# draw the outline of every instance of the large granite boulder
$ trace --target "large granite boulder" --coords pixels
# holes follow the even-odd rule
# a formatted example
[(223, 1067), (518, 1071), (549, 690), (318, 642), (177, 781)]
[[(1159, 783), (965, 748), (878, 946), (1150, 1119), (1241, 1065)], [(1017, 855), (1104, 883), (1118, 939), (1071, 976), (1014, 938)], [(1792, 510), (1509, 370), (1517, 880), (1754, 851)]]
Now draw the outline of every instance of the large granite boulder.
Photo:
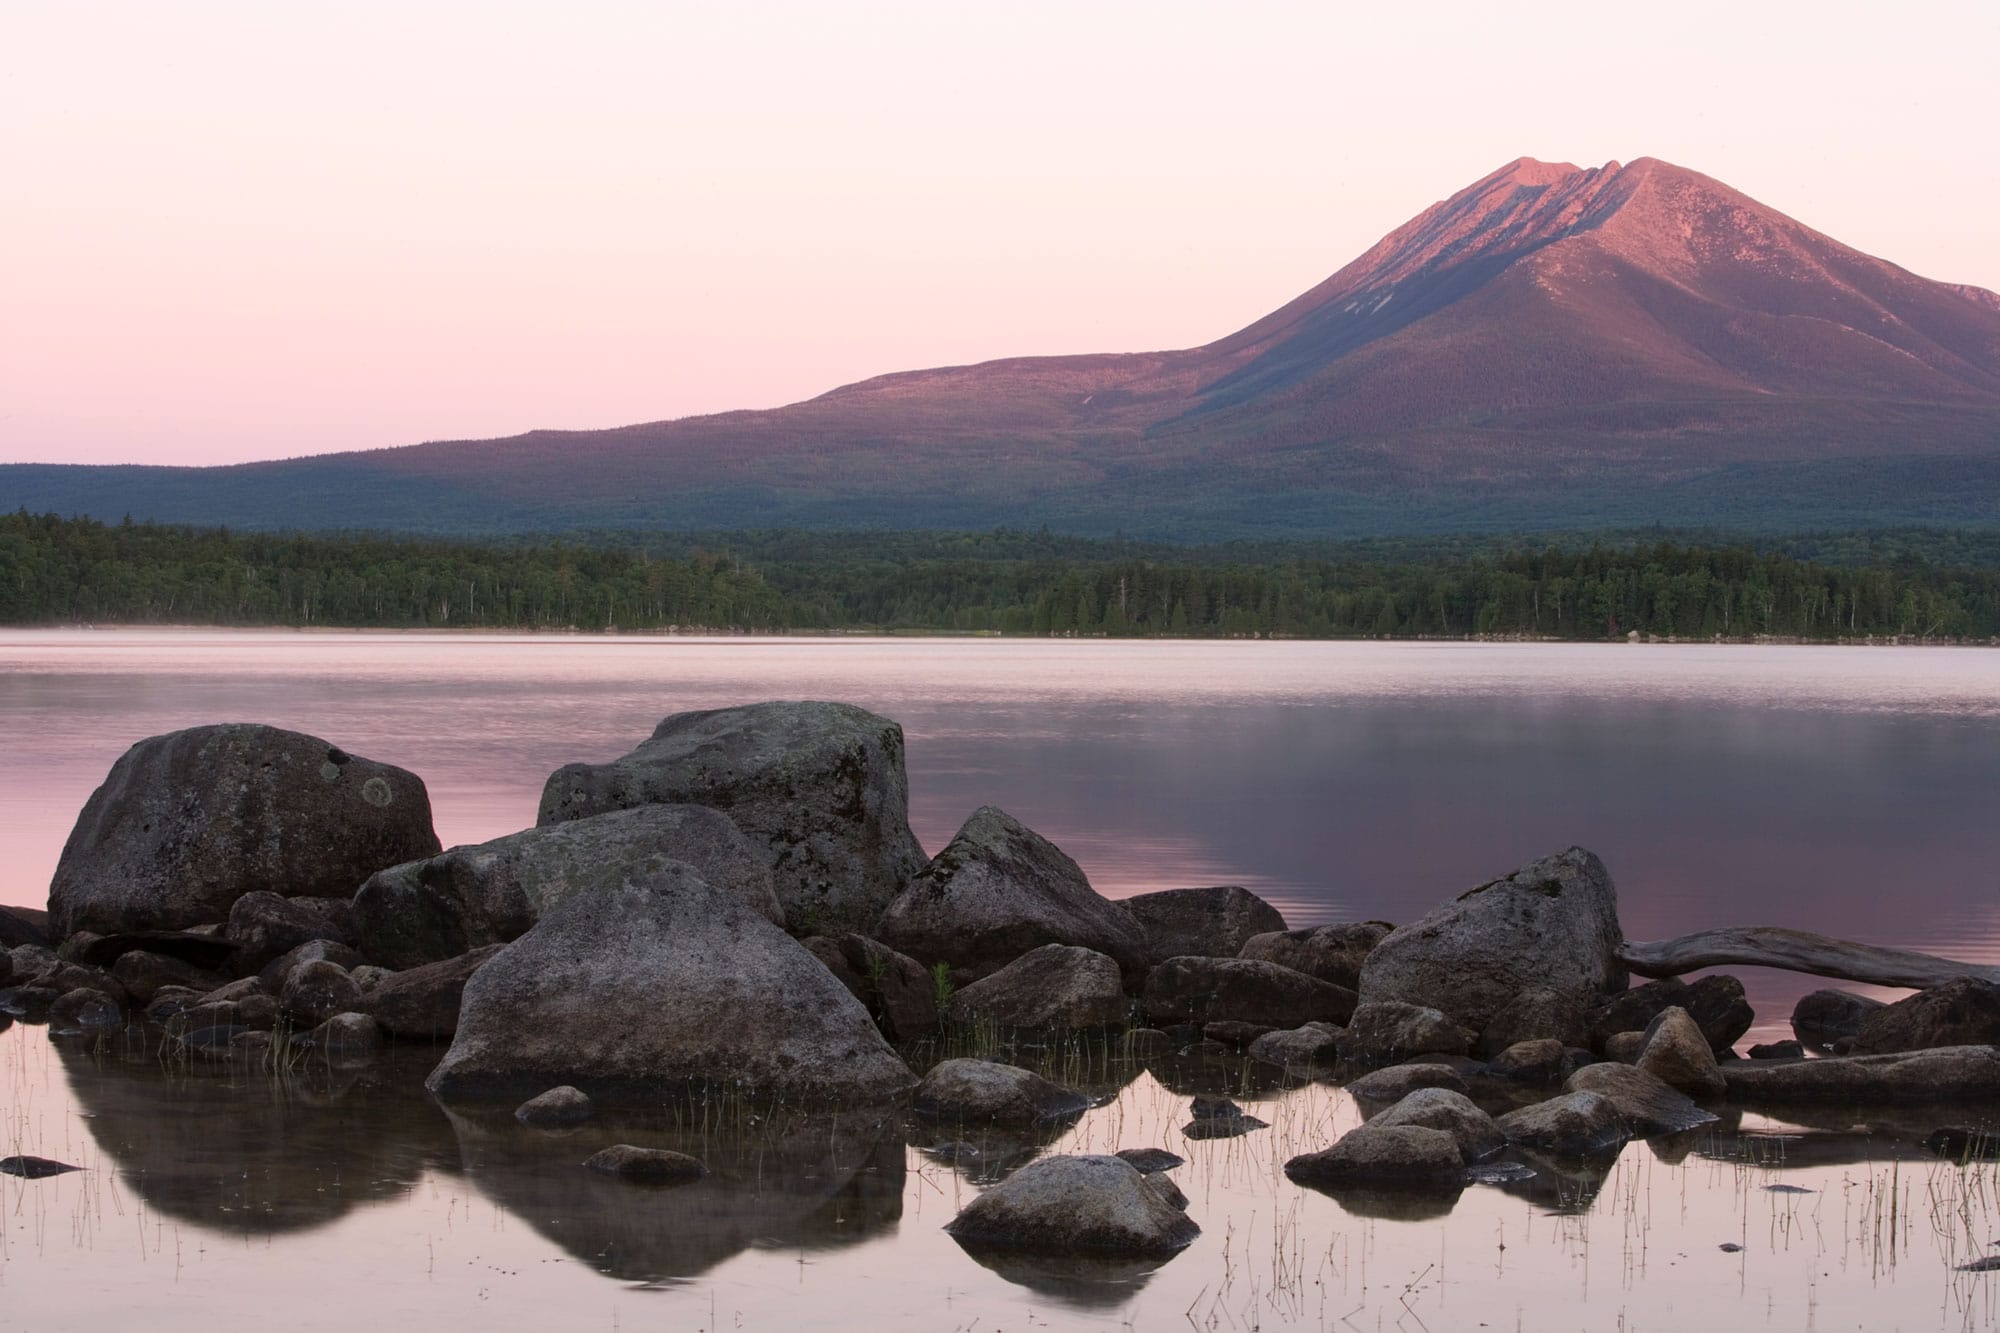
[(1164, 890), (1122, 899), (1122, 906), (1135, 918), (1145, 935), (1148, 963), (1157, 963), (1171, 957), (1204, 955), (1235, 958), (1250, 939), (1260, 934), (1285, 931), (1285, 921), (1279, 910), (1240, 885)]
[(968, 1248), (993, 1246), (1026, 1249), (1063, 1255), (1090, 1254), (1171, 1256), (1199, 1236), (1199, 1227), (1171, 1199), (1172, 1183), (1145, 1175), (1115, 1155), (1051, 1157), (1031, 1163), (984, 1191), (944, 1229)]
[(1344, 1023), (1354, 1011), (1354, 993), (1276, 964), (1240, 958), (1176, 957), (1153, 968), (1146, 981), (1141, 1003), (1154, 1024), (1232, 1022), (1256, 1024), (1273, 1029), (1293, 1028), (1312, 1022)]
[(361, 886), (352, 903), (358, 942), (368, 958), (391, 968), (411, 968), (519, 937), (556, 903), (585, 884), (617, 882), (663, 860), (692, 864), (711, 886), (733, 894), (781, 927), (786, 921), (774, 889), (769, 852), (752, 844), (727, 814), (699, 805), (650, 805), (539, 827), (379, 871)]
[(548, 825), (650, 804), (694, 804), (722, 810), (771, 858), (774, 890), (793, 929), (814, 934), (844, 926), (864, 930), (924, 864), (924, 855), (908, 826), (903, 731), (898, 724), (852, 705), (826, 702), (772, 702), (671, 715), (634, 751), (607, 764), (569, 764), (547, 779), (537, 823)]
[(1121, 972), (1115, 960), (1093, 950), (1052, 943), (1030, 951), (989, 976), (958, 990), (950, 1000), (950, 1018), (961, 1024), (991, 1023), (1003, 1029), (1061, 1030), (1124, 1027), (1130, 1020), (1132, 1004), (1122, 989)]
[(781, 1100), (793, 1106), (871, 1104), (899, 1095), (916, 1080), (883, 1038), (865, 1008), (802, 946), (735, 896), (712, 887), (689, 865), (670, 862), (618, 883), (585, 886), (553, 906), (534, 928), (482, 965), (465, 985), (454, 1041), (426, 1085), (445, 1100), (518, 1099), (560, 1084), (575, 1086), (599, 1102), (642, 1100), (709, 1091), (737, 1093), (756, 1101)]
[(1256, 935), (1245, 942), (1238, 956), (1282, 965), (1350, 990), (1357, 989), (1361, 966), (1370, 952), (1395, 929), (1390, 923), (1376, 921), (1328, 925)]
[(406, 770), (351, 755), (316, 737), (251, 723), (196, 727), (141, 741), (124, 753), (85, 805), (63, 850), (49, 893), (52, 935), (181, 928), (223, 920), (241, 896), (261, 889), (294, 896), (350, 897), (364, 880), (383, 867), (438, 852), (425, 784)]
[(1477, 1033), (1522, 992), (1539, 987), (1586, 1006), (1605, 991), (1624, 987), (1627, 975), (1615, 956), (1623, 940), (1614, 885), (1603, 863), (1589, 851), (1574, 847), (1472, 890), (1388, 935), (1369, 953), (1361, 969), (1359, 991), (1361, 1001), (1402, 1001), (1439, 1009)]
[(944, 962), (964, 981), (989, 975), (1029, 951), (1051, 942), (1087, 948), (1114, 958), (1129, 978), (1144, 968), (1147, 948), (1144, 933), (1130, 914), (1096, 892), (1075, 862), (1054, 845), (995, 806), (975, 810), (948, 845), (919, 872), (885, 910), (872, 933), (884, 943), (927, 964)]
[(1853, 1055), (1884, 1054), (1944, 1047), (2000, 1043), (2000, 985), (1966, 976), (1921, 991), (1865, 1014), (1851, 1045)]

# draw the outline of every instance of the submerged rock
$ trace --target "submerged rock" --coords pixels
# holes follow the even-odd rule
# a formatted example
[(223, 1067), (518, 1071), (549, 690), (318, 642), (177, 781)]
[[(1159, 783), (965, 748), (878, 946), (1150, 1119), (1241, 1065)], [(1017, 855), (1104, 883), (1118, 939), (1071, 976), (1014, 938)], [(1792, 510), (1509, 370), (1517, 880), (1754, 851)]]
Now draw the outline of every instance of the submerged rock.
[(1052, 844), (999, 809), (988, 805), (974, 812), (954, 837), (886, 908), (874, 931), (883, 942), (925, 963), (944, 962), (968, 980), (988, 976), (1029, 951), (1051, 943), (1086, 948), (1112, 957), (1128, 977), (1143, 969), (1147, 943), (1135, 919), (1095, 891), (1075, 862)]
[(1131, 1001), (1124, 995), (1119, 964), (1107, 955), (1075, 946), (1051, 944), (1030, 951), (994, 973), (955, 992), (950, 1003), (951, 1018), (960, 1023), (990, 1022), (1006, 1029), (1071, 1030), (1126, 1026), (1131, 1016)]
[(1327, 925), (1299, 930), (1286, 930), (1257, 935), (1246, 941), (1237, 956), (1247, 959), (1275, 963), (1349, 990), (1357, 990), (1361, 966), (1369, 953), (1395, 929), (1390, 923), (1375, 921)]
[(51, 933), (62, 939), (84, 930), (102, 933), (187, 927), (224, 919), (237, 899), (252, 891), (281, 889), (290, 894), (347, 897), (375, 870), (439, 851), (423, 781), (405, 770), (349, 754), (316, 737), (249, 723), (195, 727), (141, 741), (123, 754), (85, 805), (66, 844), (50, 887)]
[(1158, 891), (1124, 899), (1121, 905), (1137, 922), (1145, 935), (1147, 963), (1154, 964), (1179, 956), (1237, 957), (1251, 937), (1286, 930), (1284, 919), (1279, 910), (1240, 885)]
[(1090, 1103), (1082, 1093), (1054, 1084), (1029, 1070), (996, 1062), (965, 1058), (944, 1061), (930, 1069), (917, 1086), (912, 1107), (919, 1116), (958, 1123), (1006, 1126), (1032, 1126), (1060, 1121), (1080, 1114)]
[(1119, 1157), (1090, 1155), (1047, 1158), (1031, 1163), (985, 1191), (944, 1228), (963, 1245), (1018, 1248), (1058, 1253), (1172, 1255), (1197, 1238), (1200, 1228), (1170, 1198), (1168, 1183), (1147, 1177)]
[(1362, 1004), (1395, 1001), (1438, 1009), (1477, 1033), (1523, 991), (1543, 988), (1582, 1006), (1625, 983), (1626, 975), (1616, 956), (1623, 939), (1612, 878), (1597, 856), (1574, 847), (1472, 890), (1388, 935), (1368, 956), (1361, 970), (1359, 992)]
[[(668, 1094), (714, 1090), (802, 1105), (869, 1104), (899, 1095), (915, 1081), (860, 1003), (803, 947), (734, 896), (712, 888), (688, 865), (673, 863), (615, 885), (587, 886), (556, 904), (533, 929), (484, 963), (465, 985), (455, 1040), (426, 1085), (445, 1100), (511, 1098), (559, 1084), (572, 1084), (595, 1098), (656, 1100)], [(378, 1013), (382, 994), (409, 972), (379, 987), (371, 999)]]
[(547, 779), (537, 822), (544, 826), (649, 804), (691, 804), (721, 809), (771, 860), (774, 889), (790, 924), (805, 933), (843, 926), (865, 929), (925, 863), (923, 852), (908, 828), (903, 729), (898, 724), (852, 705), (826, 702), (773, 702), (671, 715), (634, 751), (607, 764), (569, 764)]

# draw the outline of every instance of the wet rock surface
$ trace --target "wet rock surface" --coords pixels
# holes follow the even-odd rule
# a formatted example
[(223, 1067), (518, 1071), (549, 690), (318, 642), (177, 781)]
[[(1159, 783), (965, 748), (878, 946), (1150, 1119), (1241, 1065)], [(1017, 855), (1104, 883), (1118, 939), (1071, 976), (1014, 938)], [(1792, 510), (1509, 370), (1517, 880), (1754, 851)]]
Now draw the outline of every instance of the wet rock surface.
[(1630, 1137), (1625, 1118), (1609, 1098), (1588, 1090), (1573, 1090), (1539, 1103), (1503, 1114), (1495, 1122), (1512, 1144), (1540, 1150), (1564, 1157), (1589, 1157), (1613, 1152)]

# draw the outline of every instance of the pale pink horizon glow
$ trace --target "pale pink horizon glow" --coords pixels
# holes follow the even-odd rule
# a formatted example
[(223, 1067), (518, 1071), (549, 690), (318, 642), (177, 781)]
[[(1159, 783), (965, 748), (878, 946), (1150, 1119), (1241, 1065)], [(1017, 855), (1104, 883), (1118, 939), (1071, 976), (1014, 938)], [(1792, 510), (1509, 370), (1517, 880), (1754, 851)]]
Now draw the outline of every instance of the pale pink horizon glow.
[(2000, 174), (1984, 55), (2000, 47), (2000, 7), (1978, 2), (1913, 4), (1439, 5), (1408, 11), (1298, 3), (727, 3), (454, 3), (9, 0), (0, 20), (0, 461), (211, 463), (643, 421), (794, 401), (876, 373), (1008, 356), (1189, 347), (1227, 334), (1310, 287), (1414, 213), (1518, 155), (1593, 165), (1651, 154), (1712, 175), (1836, 238), (1932, 278), (2000, 288)]

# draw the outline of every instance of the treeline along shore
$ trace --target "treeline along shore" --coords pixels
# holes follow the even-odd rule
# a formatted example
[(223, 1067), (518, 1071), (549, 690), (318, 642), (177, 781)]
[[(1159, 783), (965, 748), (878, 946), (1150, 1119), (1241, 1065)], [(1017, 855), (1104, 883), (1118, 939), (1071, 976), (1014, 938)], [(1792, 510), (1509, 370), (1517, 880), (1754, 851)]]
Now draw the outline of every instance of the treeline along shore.
[(463, 542), (377, 536), (274, 534), (30, 514), (0, 514), (0, 623), (623, 631), (912, 631), (1130, 637), (1523, 637), (1589, 641), (1621, 638), (1990, 641), (2000, 634), (2000, 544), (1979, 534), (1904, 532), (1755, 545), (1718, 538), (1640, 536), (1523, 540), (1513, 548), (1472, 540), (1187, 547), (1023, 533), (596, 535), (579, 540)]

